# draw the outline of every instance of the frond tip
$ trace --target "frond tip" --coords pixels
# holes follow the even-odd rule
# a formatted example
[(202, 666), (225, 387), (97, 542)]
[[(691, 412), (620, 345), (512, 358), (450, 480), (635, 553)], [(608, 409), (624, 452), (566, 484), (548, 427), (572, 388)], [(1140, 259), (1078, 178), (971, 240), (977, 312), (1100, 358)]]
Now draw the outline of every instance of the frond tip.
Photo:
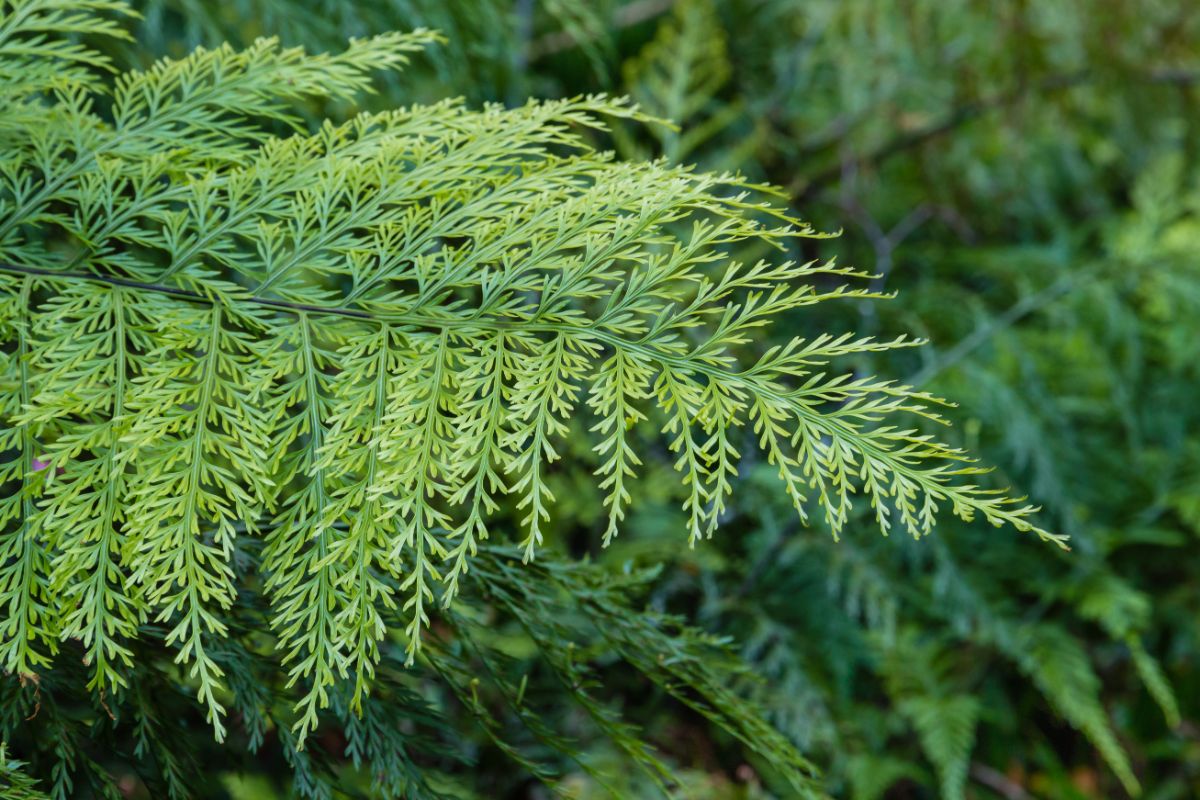
[[(100, 116), (81, 92), (59, 95), (55, 127), (1, 128), (9, 154), (0, 187), (0, 667), (25, 672), (46, 665), (60, 637), (81, 638), (98, 687), (120, 686), (128, 642), (147, 619), (167, 624), (219, 734), (221, 668), (212, 655), (244, 565), (243, 537), (261, 537), (274, 629), (292, 664), (291, 678), (312, 686), (297, 723), (301, 737), (312, 729), (334, 681), (354, 675), (357, 703), (368, 690), (386, 630), (382, 609), (401, 608), (411, 661), (435, 603), (449, 603), (497, 514), (514, 513), (522, 522), (525, 559), (533, 559), (554, 506), (546, 477), (575, 416), (589, 414), (607, 520), (605, 543), (618, 533), (640, 465), (635, 428), (659, 428), (681, 476), (690, 543), (711, 535), (721, 522), (745, 449), (760, 447), (802, 516), (817, 508), (836, 535), (847, 525), (854, 494), (865, 495), (884, 533), (898, 525), (917, 537), (930, 533), (939, 509), (1063, 541), (1032, 523), (1035, 508), (970, 482), (979, 471), (962, 453), (888, 421), (901, 414), (935, 417), (927, 395), (889, 382), (826, 372), (830, 358), (911, 344), (826, 335), (754, 352), (775, 321), (797, 308), (871, 292), (829, 285), (857, 276), (832, 264), (735, 260), (742, 251), (787, 250), (791, 239), (819, 235), (765, 201), (737, 176), (704, 174), (662, 162), (620, 163), (590, 147), (581, 128), (601, 128), (605, 116), (637, 116), (630, 104), (597, 96), (473, 111), (456, 102), (399, 109), (280, 139), (260, 127), (263, 118), (294, 121), (287, 104), (301, 97), (359, 92), (370, 69), (398, 67), (422, 35), (356, 42), (344, 56), (309, 56), (262, 41), (243, 53), (221, 48), (118, 78), (110, 115)], [(9, 70), (0, 70), (0, 102), (16, 108), (48, 102)], [(62, 59), (61, 50), (36, 47), (28, 58)]]

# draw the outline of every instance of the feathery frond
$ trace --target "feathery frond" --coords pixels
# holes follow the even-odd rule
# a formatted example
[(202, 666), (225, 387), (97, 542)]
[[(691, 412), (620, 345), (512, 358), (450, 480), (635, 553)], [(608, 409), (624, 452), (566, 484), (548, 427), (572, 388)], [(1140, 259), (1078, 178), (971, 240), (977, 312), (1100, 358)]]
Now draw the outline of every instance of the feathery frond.
[[(780, 316), (828, 300), (879, 296), (847, 284), (866, 276), (834, 264), (786, 260), (793, 239), (818, 236), (736, 175), (701, 173), (665, 162), (621, 163), (587, 143), (606, 118), (641, 119), (630, 103), (598, 96), (472, 110), (457, 102), (399, 108), (280, 137), (279, 126), (299, 128), (295, 102), (359, 93), (373, 70), (397, 68), (434, 34), (392, 34), (354, 42), (340, 55), (312, 56), (265, 39), (242, 51), (218, 47), (117, 77), (103, 112), (87, 80), (52, 89), (13, 78), (29, 63), (52, 65), (74, 53), (59, 37), (85, 24), (45, 0), (6, 7), (0, 27), (21, 43), (19, 55), (0, 50), (0, 104), (43, 108), (56, 124), (11, 127), (0, 182), (0, 610), (0, 666), (27, 674), (48, 666), (60, 639), (82, 639), (96, 689), (125, 687), (131, 642), (147, 620), (164, 627), (218, 737), (222, 735), (225, 618), (249, 572), (262, 569), (274, 610), (272, 625), (295, 682), (307, 686), (295, 732), (303, 742), (342, 675), (353, 678), (352, 708), (360, 710), (370, 690), (393, 608), (402, 616), (407, 662), (414, 662), (436, 605), (450, 604), (501, 507), (516, 506), (525, 560), (534, 560), (555, 501), (545, 480), (570, 417), (590, 413), (611, 541), (625, 514), (639, 459), (625, 435), (636, 424), (656, 426), (676, 459), (691, 545), (717, 530), (746, 449), (760, 446), (802, 516), (817, 508), (835, 535), (844, 530), (857, 494), (871, 504), (880, 529), (928, 535), (940, 510), (1062, 541), (1033, 523), (1034, 508), (976, 482), (980, 471), (963, 453), (892, 419), (899, 414), (937, 418), (934, 398), (893, 382), (837, 372), (831, 359), (915, 344), (838, 335), (797, 340), (756, 353), (755, 341)], [(731, 252), (745, 243), (775, 248), (780, 259), (738, 264)], [(659, 666), (668, 687), (689, 661)], [(243, 554), (265, 540), (262, 564)], [(20, 27), (40, 7), (41, 28)], [(768, 733), (740, 727), (745, 740)]]

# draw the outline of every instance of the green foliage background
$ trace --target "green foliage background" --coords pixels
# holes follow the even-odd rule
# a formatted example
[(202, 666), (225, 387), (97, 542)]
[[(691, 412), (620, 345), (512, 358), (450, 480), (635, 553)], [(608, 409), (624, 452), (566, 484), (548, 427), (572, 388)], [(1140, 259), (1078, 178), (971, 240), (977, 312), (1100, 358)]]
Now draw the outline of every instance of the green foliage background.
[[(874, 274), (870, 289), (898, 294), (887, 303), (852, 299), (791, 312), (772, 336), (815, 336), (827, 330), (928, 337), (928, 347), (861, 355), (861, 373), (901, 379), (956, 401), (950, 435), (1044, 507), (1038, 524), (1072, 536), (1067, 554), (1006, 530), (946, 520), (930, 538), (879, 537), (868, 507), (835, 539), (818, 518), (801, 527), (769, 464), (744, 462), (720, 535), (689, 550), (680, 545), (686, 525), (669, 452), (650, 438), (641, 444), (646, 470), (621, 536), (601, 550), (603, 496), (585, 468), (556, 467), (550, 477), (558, 500), (550, 547), (594, 563), (578, 575), (549, 564), (537, 585), (515, 578), (499, 553), (481, 563), (504, 588), (434, 622), (443, 641), (484, 641), (496, 681), (524, 701), (507, 710), (475, 689), (474, 663), (446, 646), (441, 678), (458, 689), (459, 724), (434, 723), (395, 655), (363, 719), (338, 710), (379, 752), (367, 753), (350, 732), (295, 753), (286, 724), (244, 719), (232, 727), (236, 745), (265, 739), (264, 755), (228, 756), (184, 699), (155, 684), (154, 652), (137, 654), (154, 718), (111, 749), (72, 742), (107, 725), (84, 695), (52, 705), (49, 688), (3, 683), (3, 723), (23, 766), (0, 752), (0, 780), (24, 770), (57, 796), (86, 796), (85, 761), (102, 762), (125, 797), (162, 796), (124, 766), (127, 752), (151, 758), (184, 783), (206, 774), (205, 797), (283, 797), (330, 773), (330, 792), (381, 793), (363, 762), (385, 772), (397, 797), (430, 780), (434, 791), (489, 798), (547, 796), (528, 775), (549, 774), (568, 797), (654, 797), (659, 757), (685, 776), (684, 796), (723, 798), (794, 797), (799, 790), (778, 777), (787, 743), (756, 749), (708, 724), (694, 702), (671, 700), (672, 674), (651, 685), (656, 666), (621, 650), (621, 641), (662, 636), (663, 663), (711, 670), (720, 648), (695, 657), (667, 615), (680, 615), (739, 651), (749, 669), (727, 689), (758, 701), (779, 733), (821, 769), (828, 794), (851, 798), (1189, 798), (1200, 792), (1200, 645), (1196, 611), (1200, 608), (1200, 153), (1200, 7), (1164, 0), (1005, 2), (990, 0), (603, 0), (512, 0), (356, 2), (154, 0), (142, 4), (135, 40), (108, 48), (122, 66), (227, 40), (241, 46), (264, 34), (317, 51), (340, 51), (347, 37), (426, 26), (446, 36), (367, 101), (375, 109), (454, 95), (509, 104), (602, 91), (630, 95), (645, 113), (677, 121), (678, 130), (619, 121), (607, 145), (626, 158), (663, 157), (786, 187), (789, 212), (841, 238), (802, 241), (805, 257), (833, 257)], [(663, 616), (650, 622), (615, 611), (610, 594), (642, 601)], [(517, 771), (501, 743), (522, 722), (527, 770)], [(275, 692), (262, 666), (248, 666), (235, 692)], [(657, 754), (620, 752), (630, 723), (640, 726)], [(575, 763), (543, 740), (565, 732), (582, 755)], [(33, 786), (13, 777), (13, 797), (35, 797)], [(82, 673), (54, 677), (67, 688), (88, 682)], [(580, 601), (576, 611), (562, 612), (562, 592)], [(308, 112), (338, 114), (338, 99)], [(239, 596), (252, 626), (254, 597)], [(579, 430), (579, 457), (592, 446)]]

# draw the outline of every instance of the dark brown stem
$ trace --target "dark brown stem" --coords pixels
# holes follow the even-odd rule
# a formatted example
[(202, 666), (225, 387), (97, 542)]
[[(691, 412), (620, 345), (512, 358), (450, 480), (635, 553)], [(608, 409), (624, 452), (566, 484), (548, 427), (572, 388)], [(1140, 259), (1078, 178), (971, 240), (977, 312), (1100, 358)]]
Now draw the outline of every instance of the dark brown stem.
[[(199, 293), (158, 284), (140, 282), (114, 276), (56, 270), (8, 264), (0, 264), (0, 272), (37, 276), (62, 280), (81, 280), (154, 292), (185, 299), (208, 303), (215, 302), (212, 298)], [(366, 320), (373, 320), (372, 316), (366, 312), (349, 309), (324, 307), (291, 302), (275, 299), (252, 296), (245, 299), (255, 304), (287, 311), (334, 315)]]

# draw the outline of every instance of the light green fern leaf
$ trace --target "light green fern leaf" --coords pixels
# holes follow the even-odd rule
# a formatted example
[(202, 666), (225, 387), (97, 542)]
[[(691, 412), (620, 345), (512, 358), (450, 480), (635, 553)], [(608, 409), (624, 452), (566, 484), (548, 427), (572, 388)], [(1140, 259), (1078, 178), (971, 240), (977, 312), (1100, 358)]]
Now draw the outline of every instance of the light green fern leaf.
[(48, 796), (38, 788), (37, 783), (22, 772), (24, 764), (9, 757), (6, 743), (0, 741), (0, 789), (7, 800), (47, 800)]
[[(313, 56), (263, 40), (244, 51), (218, 47), (116, 78), (103, 113), (83, 79), (51, 95), (14, 76), (21, 64), (62, 62), (63, 37), (84, 24), (45, 0), (6, 6), (0, 28), (20, 52), (0, 49), (0, 103), (43, 109), (56, 123), (7, 127), (0, 197), (0, 667), (24, 673), (45, 668), (63, 637), (84, 641), (95, 688), (120, 687), (131, 640), (145, 620), (162, 624), (219, 737), (223, 730), (223, 671), (215, 654), (258, 538), (277, 642), (288, 651), (292, 680), (309, 688), (298, 709), (298, 742), (312, 730), (336, 680), (352, 677), (356, 709), (370, 689), (390, 608), (403, 613), (407, 658), (414, 660), (436, 604), (450, 602), (498, 512), (516, 507), (527, 561), (535, 557), (555, 501), (545, 479), (571, 415), (590, 415), (612, 539), (625, 513), (639, 462), (626, 431), (642, 423), (659, 429), (675, 456), (692, 545), (718, 528), (745, 450), (758, 443), (802, 515), (817, 508), (837, 535), (859, 494), (874, 507), (880, 529), (928, 535), (940, 509), (1062, 541), (1033, 523), (1034, 508), (975, 483), (979, 470), (960, 452), (889, 419), (909, 413), (935, 418), (933, 398), (887, 381), (832, 372), (831, 358), (913, 344), (828, 335), (755, 350), (775, 318), (819, 302), (874, 294), (844, 285), (863, 276), (835, 265), (779, 260), (738, 263), (732, 253), (746, 244), (786, 251), (796, 238), (818, 236), (733, 175), (703, 174), (663, 162), (620, 163), (587, 144), (606, 118), (640, 118), (629, 103), (598, 96), (474, 110), (456, 102), (396, 109), (279, 138), (279, 126), (299, 127), (295, 102), (359, 93), (373, 70), (396, 68), (434, 35), (422, 32), (354, 41), (342, 54)], [(20, 27), (33, 12), (61, 22), (56, 31)]]

